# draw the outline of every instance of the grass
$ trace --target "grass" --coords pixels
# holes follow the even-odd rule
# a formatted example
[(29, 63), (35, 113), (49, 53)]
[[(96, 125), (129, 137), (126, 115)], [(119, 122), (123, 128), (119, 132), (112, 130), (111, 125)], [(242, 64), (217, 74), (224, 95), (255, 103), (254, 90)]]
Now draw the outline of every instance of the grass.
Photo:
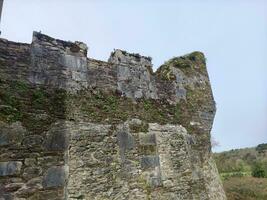
[(231, 177), (223, 181), (224, 188), (228, 199), (229, 200), (266, 200), (267, 198), (267, 179), (265, 178), (245, 177)]
[(252, 171), (255, 164), (259, 162), (266, 166), (266, 172), (267, 170), (267, 151), (261, 147), (262, 148), (251, 148), (237, 149), (224, 152), (220, 153), (215, 153), (214, 156), (223, 184), (228, 200), (267, 200), (267, 178), (260, 178), (252, 177)]
[(256, 150), (256, 148), (244, 148), (242, 149), (237, 149), (223, 152), (219, 153), (214, 153), (213, 155), (217, 165), (217, 167), (220, 173), (237, 172), (241, 171), (244, 172), (251, 171), (253, 165), (257, 162), (262, 162), (267, 163), (267, 150), (266, 153), (259, 151)]
[(244, 172), (234, 172), (220, 173), (220, 176), (223, 181), (229, 179), (231, 177), (243, 177), (247, 176), (247, 177), (251, 176), (251, 171), (248, 171)]

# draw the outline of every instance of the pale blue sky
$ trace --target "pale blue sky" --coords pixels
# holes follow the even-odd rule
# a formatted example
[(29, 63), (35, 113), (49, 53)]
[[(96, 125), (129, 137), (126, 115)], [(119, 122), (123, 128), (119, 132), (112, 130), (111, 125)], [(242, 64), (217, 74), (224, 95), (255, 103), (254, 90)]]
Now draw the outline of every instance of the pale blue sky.
[(10, 40), (30, 43), (33, 29), (57, 38), (74, 41), (78, 40), (87, 43), (89, 47), (89, 56), (106, 61), (111, 51), (115, 48), (119, 48), (153, 57), (154, 69), (167, 60), (174, 56), (182, 55), (196, 50), (204, 52), (207, 58), (208, 69), (217, 106), (217, 112), (212, 132), (221, 145), (214, 150), (219, 151), (256, 145), (267, 141), (267, 1), (263, 0), (167, 0), (163, 1), (151, 0), (136, 0), (132, 1), (118, 0), (26, 0), (5, 0), (4, 4), (1, 28), (3, 37)]

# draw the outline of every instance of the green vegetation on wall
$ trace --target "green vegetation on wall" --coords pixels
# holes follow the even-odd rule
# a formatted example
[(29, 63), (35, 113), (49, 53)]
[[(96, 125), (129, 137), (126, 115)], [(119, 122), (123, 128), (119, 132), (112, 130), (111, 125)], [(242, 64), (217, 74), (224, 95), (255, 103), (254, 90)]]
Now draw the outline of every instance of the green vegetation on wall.
[(17, 81), (7, 82), (2, 81), (0, 89), (1, 112), (0, 116), (0, 120), (10, 123), (17, 121), (21, 121), (26, 127), (33, 131), (44, 130), (57, 118), (73, 120), (77, 119), (74, 115), (84, 115), (84, 119), (91, 122), (112, 123), (120, 123), (132, 118), (137, 118), (148, 123), (171, 124), (181, 124), (191, 133), (197, 131), (190, 125), (190, 121), (195, 112), (205, 105), (206, 102), (210, 101), (211, 96), (200, 89), (192, 90), (188, 87), (187, 92), (187, 100), (182, 100), (176, 104), (170, 104), (167, 100), (139, 99), (134, 100), (129, 98), (123, 97), (114, 92), (106, 92), (99, 90), (92, 90), (80, 91), (74, 94), (68, 93), (62, 89), (50, 89), (43, 86), (37, 87), (24, 82)]
[(79, 94), (71, 95), (71, 93), (68, 97), (70, 108), (72, 110), (78, 109), (81, 113), (85, 115), (89, 121), (96, 122), (111, 122), (115, 123), (119, 122), (123, 122), (130, 118), (137, 118), (147, 122), (157, 122), (161, 124), (172, 123), (170, 124), (175, 124), (179, 123), (180, 112), (179, 105), (172, 105), (164, 100), (157, 100), (139, 99), (135, 101), (129, 98), (122, 97), (114, 93), (106, 93), (102, 91), (81, 91)]
[(162, 65), (157, 71), (157, 75), (164, 80), (175, 80), (175, 76), (172, 71), (172, 67), (177, 68), (184, 72), (184, 74), (190, 77), (196, 75), (197, 73), (201, 73), (205, 75), (206, 75), (206, 62), (204, 54), (200, 52), (194, 52), (187, 55), (179, 57), (175, 57), (169, 60)]
[(1, 81), (0, 88), (0, 120), (5, 122), (10, 123), (17, 121), (21, 121), (25, 127), (33, 131), (38, 131), (47, 129), (49, 124), (55, 121), (55, 118), (65, 118), (65, 106), (66, 92), (63, 90), (52, 90), (48, 88), (42, 87), (36, 87), (24, 82), (18, 81), (7, 82)]

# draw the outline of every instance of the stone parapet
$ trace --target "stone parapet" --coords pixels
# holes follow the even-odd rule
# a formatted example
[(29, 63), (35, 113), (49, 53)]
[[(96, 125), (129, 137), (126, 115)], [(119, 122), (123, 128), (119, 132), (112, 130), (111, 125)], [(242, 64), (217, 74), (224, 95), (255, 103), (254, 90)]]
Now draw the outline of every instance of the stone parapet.
[(210, 132), (216, 110), (203, 53), (195, 52), (179, 57), (172, 58), (153, 72), (152, 58), (115, 49), (107, 62), (86, 57), (88, 48), (83, 42), (66, 42), (34, 31), (32, 44), (15, 43), (0, 38), (0, 199), (93, 199), (97, 200), (110, 199), (144, 199), (170, 200), (187, 199), (222, 200), (226, 199), (215, 165), (211, 156)]

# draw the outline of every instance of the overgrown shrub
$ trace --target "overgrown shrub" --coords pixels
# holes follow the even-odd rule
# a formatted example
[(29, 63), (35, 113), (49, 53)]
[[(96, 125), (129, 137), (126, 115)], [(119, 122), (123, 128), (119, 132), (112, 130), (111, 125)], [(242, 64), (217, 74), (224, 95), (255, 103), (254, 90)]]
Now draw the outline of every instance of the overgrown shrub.
[(267, 177), (266, 171), (265, 170), (263, 164), (258, 162), (259, 163), (255, 163), (252, 167), (252, 176), (255, 177), (262, 178)]
[(256, 147), (256, 151), (260, 152), (258, 153), (262, 153), (266, 151), (267, 151), (267, 143), (262, 143), (264, 144), (260, 144)]

